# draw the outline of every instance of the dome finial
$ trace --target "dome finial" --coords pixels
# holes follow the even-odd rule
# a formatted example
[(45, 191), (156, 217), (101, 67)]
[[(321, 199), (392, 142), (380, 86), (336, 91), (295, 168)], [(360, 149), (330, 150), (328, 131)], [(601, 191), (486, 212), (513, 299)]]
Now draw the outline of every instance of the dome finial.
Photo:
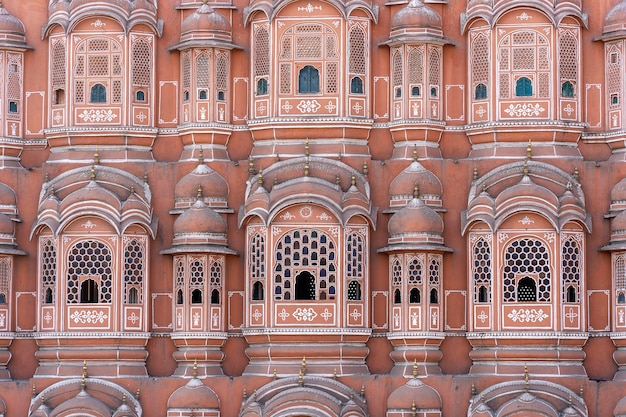
[(413, 161), (418, 161), (418, 155), (417, 146), (414, 146), (412, 154)]
[(529, 378), (528, 369), (527, 365), (524, 365), (524, 373), (525, 389), (528, 393), (529, 389)]
[(527, 156), (526, 154), (527, 159), (531, 159), (532, 157), (532, 144), (530, 139), (529, 139), (527, 147)]
[(351, 178), (351, 186), (356, 186), (356, 176), (353, 174)]
[(528, 176), (529, 172), (528, 164), (528, 160), (527, 159), (524, 161), (523, 168), (523, 172), (524, 176)]
[(307, 158), (310, 154), (309, 144), (309, 140), (308, 136), (305, 140), (305, 156), (307, 156)]
[[(100, 162), (99, 156), (98, 147), (96, 147), (94, 155), (94, 165), (98, 165)], [(0, 0), (0, 4), (1, 4), (1, 0)]]
[(263, 175), (263, 170), (259, 170), (258, 179), (258, 184), (261, 186), (263, 186), (264, 182)]
[(369, 171), (368, 165), (366, 160), (363, 164), (362, 171), (363, 175), (367, 175)]
[(302, 361), (302, 373), (305, 374), (306, 374), (306, 370), (307, 364), (306, 358), (307, 357), (303, 356)]
[(310, 166), (308, 160), (307, 161), (304, 167), (304, 176), (307, 177), (309, 176), (309, 170)]
[(412, 374), (414, 378), (417, 378), (418, 376), (418, 370), (417, 359), (414, 359), (413, 368)]
[(201, 147), (199, 150), (198, 156), (198, 160), (199, 164), (203, 164), (204, 162), (203, 152), (203, 148)]
[(473, 178), (475, 181), (479, 179), (478, 167), (474, 167), (473, 172)]
[(419, 187), (417, 182), (415, 182), (414, 185), (413, 194), (413, 198), (415, 199), (419, 198)]
[(96, 172), (95, 167), (93, 164), (90, 169), (90, 179), (93, 181), (97, 180), (96, 179)]
[(255, 171), (254, 159), (251, 157), (249, 158), (248, 169), (249, 175), (252, 176), (254, 175)]
[(194, 362), (192, 370), (192, 375), (194, 379), (197, 378), (198, 374), (198, 368), (197, 359), (194, 359)]
[(201, 200), (203, 195), (202, 191), (202, 187), (201, 184), (198, 184), (197, 192), (196, 196), (196, 200), (199, 201)]

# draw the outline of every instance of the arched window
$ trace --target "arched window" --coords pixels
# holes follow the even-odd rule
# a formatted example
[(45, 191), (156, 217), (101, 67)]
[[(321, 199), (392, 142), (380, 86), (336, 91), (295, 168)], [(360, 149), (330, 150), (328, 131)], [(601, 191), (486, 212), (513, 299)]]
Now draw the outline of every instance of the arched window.
[(349, 285), (348, 286), (348, 299), (351, 300), (361, 300), (362, 295), (361, 292), (361, 286), (359, 282), (357, 281), (350, 281)]
[(183, 303), (183, 290), (181, 289), (180, 288), (177, 292), (176, 300), (176, 304), (178, 305), (182, 305)]
[(413, 304), (420, 303), (421, 301), (421, 297), (420, 290), (417, 288), (413, 288), (410, 290), (409, 297), (409, 303)]
[(213, 289), (211, 292), (211, 304), (219, 304), (220, 302), (220, 293), (218, 289)]
[(533, 94), (533, 89), (531, 80), (527, 77), (520, 77), (516, 82), (516, 97), (531, 97)]
[(252, 295), (252, 299), (256, 301), (257, 300), (263, 300), (264, 298), (264, 292), (263, 283), (259, 281), (257, 281), (253, 284)]
[(476, 100), (485, 99), (487, 98), (487, 86), (484, 84), (480, 83), (476, 85), (475, 90), (475, 98)]
[(98, 289), (98, 285), (95, 280), (91, 279), (86, 279), (81, 283), (80, 290), (80, 303), (98, 303), (99, 296)]
[(617, 299), (617, 303), (620, 304), (626, 304), (626, 294), (624, 292), (620, 292)]
[(130, 304), (138, 304), (138, 300), (139, 300), (137, 288), (133, 287), (128, 290), (127, 299), (127, 303)]
[(362, 94), (363, 92), (363, 80), (359, 77), (353, 77), (351, 80), (350, 88), (350, 92), (353, 94)]
[(529, 277), (525, 277), (519, 280), (517, 288), (517, 302), (533, 302), (537, 301), (537, 290), (535, 281)]
[(400, 289), (395, 289), (394, 294), (394, 304), (401, 304), (402, 300), (401, 293)]
[(438, 293), (437, 289), (434, 288), (430, 290), (430, 303), (433, 304), (437, 304), (438, 302)]
[(136, 93), (136, 101), (142, 102), (145, 101), (145, 92), (142, 90), (138, 90)]
[(298, 93), (319, 93), (319, 70), (311, 65), (307, 65), (299, 71), (298, 78)]
[(307, 271), (305, 271), (296, 276), (295, 293), (295, 300), (314, 300), (316, 291), (315, 284), (315, 279), (313, 275)]
[(51, 288), (46, 288), (45, 292), (44, 303), (47, 304), (52, 304), (53, 302), (53, 293)]
[(257, 81), (257, 85), (256, 94), (259, 95), (264, 95), (268, 94), (268, 82), (266, 78), (261, 78)]
[(566, 298), (566, 302), (576, 302), (576, 290), (573, 286), (569, 286), (568, 288), (567, 286), (567, 290), (566, 294), (567, 294)]
[(107, 101), (107, 96), (106, 89), (104, 85), (97, 83), (99, 84), (96, 84), (91, 87), (90, 98), (90, 102), (93, 103), (106, 103)]
[(504, 255), (503, 282), (503, 302), (529, 302), (533, 301), (546, 302), (551, 302), (551, 269), (549, 251), (541, 240), (530, 238), (524, 238), (513, 241), (506, 249)]
[(207, 90), (203, 90), (205, 89), (198, 91), (198, 99), (201, 100), (206, 100), (208, 97)]
[(76, 243), (69, 251), (67, 261), (67, 302), (71, 304), (78, 303), (112, 303), (112, 298), (113, 258), (109, 249), (104, 243), (94, 240), (84, 240)]
[(564, 97), (574, 97), (574, 85), (569, 81), (567, 81), (562, 83), (561, 88), (561, 96)]
[(421, 91), (419, 86), (412, 86), (411, 89), (411, 96), (414, 97), (420, 97), (421, 95)]
[(480, 286), (478, 292), (478, 302), (484, 303), (489, 301), (488, 295), (488, 291), (486, 287), (484, 286)]
[(203, 299), (202, 292), (200, 289), (197, 288), (193, 290), (191, 294), (191, 303), (194, 304), (201, 304)]
[(2, 293), (0, 293), (0, 304), (6, 304), (7, 297), (6, 294)]

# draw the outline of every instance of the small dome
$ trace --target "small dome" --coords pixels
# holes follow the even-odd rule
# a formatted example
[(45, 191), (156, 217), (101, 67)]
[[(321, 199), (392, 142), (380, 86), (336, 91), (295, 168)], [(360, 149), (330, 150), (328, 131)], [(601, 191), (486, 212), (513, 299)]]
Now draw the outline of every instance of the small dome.
[(612, 188), (610, 198), (612, 203), (626, 201), (626, 178), (625, 178), (620, 181)]
[(432, 209), (427, 206), (418, 198), (414, 198), (408, 205), (393, 215), (390, 219), (388, 225), (388, 233), (392, 236), (409, 233), (423, 233), (440, 235), (443, 233), (444, 225), (441, 217)]
[(4, 184), (0, 183), (0, 207), (7, 206), (12, 206), (12, 207), (16, 206), (16, 195), (14, 191), (8, 186)]
[[(133, 5), (133, 0), (109, 0), (109, 7), (113, 7), (120, 8), (128, 12), (132, 11)], [(93, 6), (93, 0), (70, 0), (70, 11), (74, 11), (84, 6)]]
[(3, 235), (8, 235), (13, 236), (14, 234), (14, 227), (13, 223), (9, 218), (9, 217), (5, 215), (0, 213), (0, 236)]
[(619, 401), (614, 409), (613, 414), (616, 417), (622, 417), (626, 416), (626, 396)]
[(533, 182), (531, 178), (527, 175), (524, 175), (520, 181), (520, 182), (502, 191), (496, 198), (496, 207), (500, 206), (508, 200), (524, 198), (529, 201), (541, 201), (543, 205), (554, 207), (558, 207), (558, 198), (553, 192), (544, 187)]
[(229, 190), (228, 185), (222, 176), (203, 163), (197, 166), (193, 171), (183, 177), (177, 184), (175, 190), (175, 199), (177, 208), (182, 208), (191, 206), (197, 198), (199, 188), (201, 189), (204, 202), (210, 207), (226, 207)]
[(430, 171), (425, 168), (418, 162), (414, 160), (410, 165), (394, 178), (390, 185), (390, 195), (391, 199), (412, 197), (415, 185), (418, 185), (420, 195), (431, 195), (437, 197), (441, 197), (443, 188), (439, 178)]
[(610, 32), (613, 32), (626, 29), (626, 0), (619, 3), (608, 12), (605, 18), (604, 24), (604, 28), (603, 33), (606, 34)]
[(232, 35), (232, 29), (231, 25), (227, 19), (212, 8), (204, 0), (204, 4), (200, 6), (197, 10), (185, 18), (181, 26), (181, 40), (188, 37), (199, 38), (225, 37), (230, 38)]
[(56, 407), (54, 411), (57, 415), (70, 414), (84, 410), (89, 410), (96, 415), (111, 415), (111, 411), (108, 406), (98, 399), (92, 397), (89, 393), (82, 389), (75, 397), (68, 400)]
[(437, 410), (442, 408), (442, 403), (441, 398), (437, 391), (431, 387), (414, 378), (409, 380), (407, 383), (395, 389), (388, 397), (387, 404), (387, 409), (411, 409), (414, 403), (417, 409), (422, 409)]
[(626, 211), (622, 211), (612, 220), (611, 225), (611, 232), (613, 233), (622, 231), (626, 231)]
[(431, 8), (427, 6), (420, 0), (412, 0), (391, 19), (391, 30), (394, 31), (404, 29), (432, 29), (440, 31), (442, 30), (442, 20), (438, 13)]
[(202, 383), (202, 381), (196, 378), (193, 378), (185, 385), (177, 389), (168, 399), (168, 409), (175, 409), (182, 408), (187, 409), (219, 409), (219, 399), (214, 391)]
[(207, 206), (199, 199), (195, 204), (180, 215), (176, 220), (173, 227), (175, 235), (184, 234), (226, 234), (227, 226), (225, 219), (219, 214)]
[(12, 46), (14, 47), (27, 48), (24, 25), (19, 19), (12, 15), (3, 7), (0, 1), (0, 47)]

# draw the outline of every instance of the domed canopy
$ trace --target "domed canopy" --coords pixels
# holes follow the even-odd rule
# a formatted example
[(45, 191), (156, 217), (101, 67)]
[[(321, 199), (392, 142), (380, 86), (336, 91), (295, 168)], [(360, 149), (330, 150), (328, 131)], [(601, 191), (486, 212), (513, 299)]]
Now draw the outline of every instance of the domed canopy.
[(387, 404), (387, 409), (410, 409), (414, 406), (419, 410), (427, 409), (430, 410), (440, 410), (442, 407), (442, 401), (440, 396), (436, 390), (415, 378), (409, 380), (407, 383), (395, 389), (388, 397)]
[(626, 37), (626, 0), (619, 3), (610, 10), (606, 16), (604, 21), (603, 34), (605, 36), (612, 34), (619, 35), (615, 37)]
[(174, 235), (194, 233), (192, 234), (226, 234), (226, 222), (223, 217), (208, 207), (199, 199), (194, 205), (183, 213), (174, 223)]
[(175, 205), (176, 209), (187, 208), (194, 204), (197, 199), (198, 193), (201, 192), (202, 199), (206, 205), (214, 209), (227, 208), (227, 200), (229, 192), (229, 188), (227, 183), (221, 175), (202, 162), (191, 172), (183, 177), (177, 184), (175, 190)]
[(391, 182), (389, 190), (390, 198), (390, 206), (393, 207), (403, 206), (412, 198), (416, 185), (419, 189), (420, 196), (426, 204), (432, 207), (441, 207), (441, 196), (443, 193), (443, 188), (441, 182), (434, 173), (428, 170), (418, 162), (414, 161), (405, 169)]
[(206, 0), (203, 3), (195, 12), (193, 12), (185, 18), (181, 26), (181, 36), (179, 44), (171, 48), (182, 50), (195, 47), (220, 47), (230, 49), (238, 47), (232, 43), (232, 27), (229, 21), (222, 15), (209, 6)]
[(391, 236), (409, 233), (424, 233), (442, 235), (444, 226), (442, 219), (435, 211), (428, 207), (418, 198), (414, 198), (407, 206), (392, 216), (388, 225), (388, 231)]
[(23, 24), (19, 19), (12, 15), (3, 7), (2, 2), (0, 2), (0, 48), (4, 48), (8, 47), (22, 49), (33, 49), (26, 45), (25, 29)]
[(417, 42), (426, 42), (449, 43), (443, 39), (442, 21), (441, 16), (434, 10), (425, 4), (420, 0), (412, 0), (392, 18), (391, 22), (390, 39), (384, 43), (393, 44)]
[(201, 409), (206, 410), (208, 409), (219, 410), (219, 399), (214, 391), (202, 383), (202, 381), (196, 378), (193, 378), (185, 385), (177, 389), (168, 399), (168, 409), (192, 409), (196, 410)]

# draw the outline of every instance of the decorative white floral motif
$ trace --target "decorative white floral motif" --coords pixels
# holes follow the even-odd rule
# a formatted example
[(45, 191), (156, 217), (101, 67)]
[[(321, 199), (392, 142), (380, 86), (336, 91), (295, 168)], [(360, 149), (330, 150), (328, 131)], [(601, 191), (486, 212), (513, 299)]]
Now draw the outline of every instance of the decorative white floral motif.
[(140, 123), (142, 123), (146, 120), (148, 116), (147, 116), (143, 111), (136, 115), (136, 117)]
[(308, 13), (311, 13), (316, 10), (322, 11), (322, 6), (313, 6), (309, 3), (305, 6), (307, 7), (298, 7), (298, 11), (304, 11)]
[(520, 117), (526, 117), (539, 116), (545, 109), (538, 103), (534, 104), (511, 104), (503, 111), (511, 116)]
[(193, 316), (193, 326), (195, 327), (199, 326), (200, 322), (200, 315), (199, 313), (195, 313)]
[(6, 322), (6, 317), (5, 313), (1, 313), (0, 316), (0, 327), (4, 327)]
[(351, 316), (354, 321), (358, 321), (362, 315), (355, 307), (354, 309), (350, 314), (350, 318)]
[(563, 108), (564, 112), (567, 113), (568, 116), (572, 116), (571, 115), (575, 110), (575, 109), (571, 107), (570, 103), (568, 103), (566, 107)]
[(527, 21), (533, 18), (529, 15), (525, 12), (521, 13), (523, 14), (517, 16), (517, 19), (524, 21)]
[(619, 318), (619, 323), (623, 325), (624, 323), (625, 318), (625, 314), (624, 310), (620, 310), (618, 314)]
[(97, 225), (94, 223), (90, 221), (92, 220), (87, 220), (87, 222), (86, 222), (81, 225), (82, 227), (87, 229), (91, 229)]
[(312, 211), (311, 207), (307, 206), (300, 208), (300, 215), (304, 218), (308, 218), (312, 215)]
[(262, 313), (258, 310), (260, 309), (255, 309), (252, 315), (251, 314), (252, 318), (256, 321), (260, 321), (258, 320), (262, 317)]
[(481, 311), (481, 312), (477, 317), (481, 322), (482, 323), (484, 324), (486, 320), (487, 320), (489, 316), (484, 312), (486, 311)]
[(217, 327), (219, 324), (219, 316), (218, 314), (214, 314), (213, 313), (212, 318), (213, 327)]
[(88, 324), (92, 323), (96, 324), (98, 323), (103, 324), (109, 317), (102, 311), (97, 311), (81, 310), (73, 312), (70, 316), (70, 319), (75, 323)]
[(284, 307), (281, 312), (278, 315), (284, 322), (290, 315), (286, 310)]
[(356, 102), (352, 107), (356, 114), (360, 114), (361, 110), (363, 109), (362, 105), (358, 102)]
[(322, 318), (326, 321), (334, 315), (326, 308), (321, 314)]
[(46, 312), (46, 315), (43, 317), (46, 323), (49, 324), (51, 321), (53, 317), (51, 316), (49, 312)]
[(570, 323), (574, 323), (574, 320), (578, 317), (578, 313), (574, 311), (574, 309), (570, 307), (565, 316), (569, 321)]
[(507, 316), (514, 322), (520, 322), (532, 323), (541, 322), (549, 316), (544, 313), (542, 309), (537, 310), (535, 309), (522, 309), (518, 310), (514, 309)]
[(480, 105), (476, 111), (476, 114), (480, 117), (482, 118), (487, 111), (482, 105), (481, 106)]
[(500, 232), (498, 235), (498, 242), (501, 243), (505, 240), (508, 239), (508, 234), (503, 232)]
[(556, 234), (552, 232), (549, 232), (544, 234), (544, 238), (549, 242), (552, 243), (554, 242), (556, 238)]
[(107, 25), (99, 19), (96, 20), (96, 21), (91, 24), (93, 26), (97, 28), (101, 28)]
[(535, 222), (527, 216), (523, 216), (525, 217), (520, 220), (518, 220), (519, 223), (523, 225), (527, 226)]
[(413, 312), (410, 317), (411, 317), (411, 322), (412, 326), (417, 326), (419, 322), (419, 316), (417, 312)]
[(284, 111), (288, 113), (293, 107), (289, 102), (290, 101), (285, 101), (285, 103), (281, 106)]
[[(327, 105), (323, 107), (330, 113), (334, 112), (337, 106), (331, 101), (329, 100)], [(358, 114), (358, 111), (357, 112)]]
[(177, 325), (178, 327), (182, 326), (182, 321), (183, 317), (181, 313), (179, 312), (177, 315)]
[(127, 317), (127, 320), (131, 322), (134, 326), (139, 319), (139, 315), (138, 317), (134, 311)]
[(396, 328), (400, 326), (400, 316), (398, 314), (394, 314), (393, 321), (394, 319), (394, 327)]
[(312, 321), (317, 317), (317, 313), (315, 312), (313, 308), (298, 308), (294, 311), (293, 315), (294, 317), (297, 321)]
[(85, 110), (77, 116), (86, 122), (111, 122), (118, 117), (112, 110)]
[(333, 218), (330, 216), (325, 212), (324, 212), (318, 216), (316, 217), (319, 219), (324, 221), (326, 220), (330, 220)]
[(434, 327), (436, 327), (438, 322), (438, 314), (436, 311), (432, 313), (431, 318), (431, 325)]
[(291, 220), (297, 217), (289, 212), (285, 212), (284, 214), (280, 216), (282, 219), (287, 220)]
[(316, 100), (302, 100), (296, 107), (302, 113), (315, 113), (319, 110), (321, 106), (319, 102)]

